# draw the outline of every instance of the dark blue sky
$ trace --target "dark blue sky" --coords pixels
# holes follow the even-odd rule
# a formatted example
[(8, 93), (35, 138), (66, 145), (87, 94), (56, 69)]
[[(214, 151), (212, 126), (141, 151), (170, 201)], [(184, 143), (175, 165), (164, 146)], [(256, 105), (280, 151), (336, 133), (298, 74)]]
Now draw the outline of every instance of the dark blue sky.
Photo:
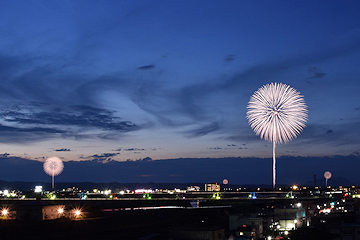
[[(253, 92), (266, 83), (279, 82), (291, 85), (303, 95), (309, 111), (307, 126), (299, 137), (288, 143), (277, 146), (277, 156), (325, 157), (359, 155), (360, 131), (360, 67), (360, 3), (356, 1), (235, 1), (41, 1), (16, 0), (0, 2), (0, 151), (7, 159), (19, 158), (40, 161), (55, 155), (66, 161), (117, 161), (136, 160), (150, 157), (154, 160), (185, 158), (217, 158), (236, 157), (271, 158), (271, 145), (254, 134), (246, 119), (246, 106)], [(86, 180), (102, 181), (100, 175)], [(335, 163), (334, 169), (342, 169), (341, 162)], [(347, 175), (345, 168), (340, 175)], [(262, 182), (271, 181), (267, 176)], [(183, 179), (192, 179), (190, 174)]]

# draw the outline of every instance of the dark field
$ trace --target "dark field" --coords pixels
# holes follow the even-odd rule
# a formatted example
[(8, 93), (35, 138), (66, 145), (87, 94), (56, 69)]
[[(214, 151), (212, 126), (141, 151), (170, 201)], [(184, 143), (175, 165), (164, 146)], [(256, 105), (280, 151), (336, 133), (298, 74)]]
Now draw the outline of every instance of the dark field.
[(138, 239), (153, 234), (153, 236), (157, 235), (157, 239), (168, 239), (170, 231), (181, 228), (195, 228), (200, 229), (213, 228), (228, 228), (227, 209), (157, 209), (155, 210), (140, 210), (112, 212), (102, 213), (97, 216), (84, 218), (83, 220), (76, 220), (62, 219), (43, 221), (30, 221), (4, 220), (0, 221), (0, 239), (32, 239), (36, 240), (49, 239), (54, 240), (63, 239)]

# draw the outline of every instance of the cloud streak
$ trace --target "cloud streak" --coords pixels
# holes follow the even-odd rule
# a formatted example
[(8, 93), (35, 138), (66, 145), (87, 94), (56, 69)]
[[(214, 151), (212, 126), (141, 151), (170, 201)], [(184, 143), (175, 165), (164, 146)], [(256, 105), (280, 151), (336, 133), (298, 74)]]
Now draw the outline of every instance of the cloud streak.
[[(114, 116), (114, 111), (82, 105), (78, 106), (64, 107), (55, 107), (45, 104), (16, 104), (12, 106), (4, 108), (0, 111), (0, 120), (4, 123), (0, 126), (0, 130), (3, 134), (3, 141), (10, 136), (13, 141), (29, 141), (56, 137), (60, 136), (66, 138), (71, 136), (76, 137), (86, 137), (86, 133), (90, 131), (97, 130), (105, 132), (110, 132), (119, 134), (139, 130), (140, 127), (129, 121), (124, 121), (119, 118)], [(100, 138), (103, 135), (99, 134)]]
[(147, 65), (136, 68), (139, 70), (149, 70), (155, 68), (155, 65), (153, 64), (149, 65)]
[(70, 152), (71, 150), (67, 148), (62, 148), (60, 149), (56, 149), (53, 151), (60, 152)]

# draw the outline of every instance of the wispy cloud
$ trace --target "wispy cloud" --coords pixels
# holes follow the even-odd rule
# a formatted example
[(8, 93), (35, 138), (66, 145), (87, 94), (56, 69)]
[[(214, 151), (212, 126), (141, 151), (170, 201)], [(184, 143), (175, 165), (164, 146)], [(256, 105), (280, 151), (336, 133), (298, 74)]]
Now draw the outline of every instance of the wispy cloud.
[(325, 75), (325, 73), (324, 73), (318, 68), (314, 66), (310, 67), (308, 67), (308, 74), (311, 76), (308, 78), (323, 78)]
[(155, 68), (155, 64), (152, 64), (143, 66), (136, 68), (139, 70), (149, 70)]
[(62, 148), (60, 149), (56, 149), (53, 151), (60, 152), (67, 152), (72, 151), (70, 149), (66, 148)]
[[(318, 146), (317, 152), (324, 154), (322, 155), (331, 154), (339, 154), (343, 155), (345, 154), (349, 154), (358, 150), (358, 138), (360, 131), (358, 127), (357, 127), (360, 123), (359, 121), (349, 121), (345, 122), (344, 120), (336, 124), (331, 124), (311, 123), (305, 128), (303, 133), (299, 137), (301, 140), (301, 145), (306, 149), (310, 149)], [(342, 151), (341, 153), (338, 151)]]
[(216, 131), (220, 129), (220, 124), (216, 122), (212, 122), (212, 123), (201, 126), (195, 129), (190, 130), (185, 133), (186, 136), (190, 138), (196, 137), (200, 137)]
[(15, 141), (30, 141), (39, 139), (43, 139), (59, 136), (66, 138), (71, 136), (76, 137), (86, 137), (86, 132), (93, 130), (104, 131), (97, 136), (106, 138), (106, 131), (110, 134), (118, 133), (116, 134), (139, 130), (140, 127), (129, 121), (124, 121), (119, 118), (114, 116), (114, 111), (82, 105), (78, 106), (64, 107), (55, 107), (50, 105), (38, 103), (32, 104), (16, 104), (2, 108), (0, 111), (0, 119), (2, 122), (0, 129), (4, 136), (10, 136)]
[(91, 156), (85, 157), (82, 158), (87, 159), (91, 159), (89, 160), (94, 161), (100, 163), (106, 163), (112, 161), (114, 161), (113, 157), (114, 157), (120, 154), (121, 153), (104, 153), (99, 155), (97, 154)]
[(57, 137), (60, 135), (65, 134), (65, 131), (59, 129), (47, 127), (29, 127), (25, 128), (21, 127), (16, 127), (6, 126), (0, 125), (0, 142), (5, 143), (23, 143), (35, 141), (39, 141), (46, 140)]
[(230, 62), (234, 61), (236, 56), (231, 54), (229, 55), (227, 55), (224, 59), (225, 62)]
[(1, 112), (1, 116), (4, 122), (21, 124), (26, 125), (44, 125), (67, 126), (90, 127), (98, 128), (104, 130), (130, 131), (138, 129), (139, 127), (128, 121), (123, 121), (118, 117), (113, 116), (114, 112), (107, 110), (84, 105), (78, 106), (73, 106), (66, 108), (49, 106), (41, 103), (42, 107), (38, 109), (38, 105), (15, 105), (7, 109), (3, 109)]
[(147, 148), (149, 149), (141, 148), (116, 148), (118, 149), (114, 149), (113, 151), (117, 151), (118, 152), (122, 151), (129, 152), (136, 152), (151, 151), (155, 151), (158, 149), (154, 148)]
[[(14, 57), (0, 56), (0, 69), (6, 69), (5, 83), (0, 89), (5, 93), (2, 97), (10, 95), (15, 99), (29, 99), (41, 102), (58, 103), (67, 103), (64, 105), (71, 106), (71, 100), (77, 104), (88, 103), (92, 106), (100, 105), (98, 97), (104, 90), (111, 90), (122, 94), (144, 111), (154, 116), (161, 124), (169, 126), (183, 126), (205, 121), (205, 126), (201, 126), (193, 137), (201, 136), (210, 130), (224, 130), (222, 126), (213, 124), (214, 115), (211, 111), (211, 102), (203, 101), (205, 99), (234, 96), (235, 92), (239, 92), (247, 98), (258, 87), (264, 83), (275, 79), (280, 74), (292, 68), (303, 65), (313, 65), (313, 63), (348, 54), (359, 49), (353, 40), (346, 45), (328, 47), (311, 53), (300, 55), (287, 59), (259, 64), (241, 71), (233, 75), (220, 79), (207, 80), (201, 83), (190, 84), (177, 90), (155, 81), (150, 83), (145, 80), (130, 80), (118, 75), (105, 75), (98, 77), (87, 75), (64, 75), (63, 70), (71, 67), (64, 63), (51, 66), (47, 64), (43, 64), (35, 58), (29, 58), (25, 61)], [(90, 126), (110, 130), (135, 130), (135, 125), (128, 122), (116, 120), (112, 117), (108, 118), (111, 113), (104, 109), (84, 109), (90, 106), (79, 105), (69, 107), (70, 111), (78, 111), (82, 112), (81, 116), (72, 115), (66, 112), (59, 111), (55, 117), (52, 112), (18, 113), (6, 112), (7, 117), (14, 117), (13, 121), (25, 124), (59, 124), (63, 123), (85, 127)], [(311, 78), (319, 78), (326, 75), (316, 67), (311, 67)], [(155, 68), (155, 64), (140, 66), (138, 70), (147, 70)], [(232, 61), (235, 55), (227, 55), (225, 61)], [(19, 70), (23, 73), (11, 81)], [(9, 68), (9, 60), (17, 69)], [(63, 89), (57, 93), (55, 89)], [(247, 104), (242, 103), (238, 108)], [(66, 97), (66, 93), (72, 98)], [(31, 69), (34, 65), (36, 69)], [(95, 113), (99, 110), (100, 114)]]

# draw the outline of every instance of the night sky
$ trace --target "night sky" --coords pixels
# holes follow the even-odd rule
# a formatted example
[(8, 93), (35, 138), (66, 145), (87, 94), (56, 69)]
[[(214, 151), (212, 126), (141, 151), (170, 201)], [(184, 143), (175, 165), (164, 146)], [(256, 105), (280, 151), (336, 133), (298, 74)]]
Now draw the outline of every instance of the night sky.
[[(65, 162), (64, 172), (57, 177), (58, 181), (190, 182), (195, 181), (221, 182), (226, 177), (230, 183), (271, 183), (272, 145), (255, 134), (249, 126), (246, 116), (246, 108), (251, 95), (264, 84), (278, 82), (290, 85), (302, 94), (308, 107), (308, 125), (297, 138), (288, 143), (277, 146), (278, 166), (278, 182), (286, 183), (311, 181), (315, 173), (320, 177), (325, 171), (331, 171), (334, 177), (341, 177), (360, 182), (356, 175), (360, 160), (360, 5), (359, 1), (175, 1), (81, 1), (60, 0), (56, 1), (14, 0), (0, 2), (0, 154), (0, 180), (48, 181), (49, 177), (42, 171), (42, 163), (47, 157), (56, 156)], [(302, 174), (292, 174), (293, 169), (302, 169)]]

